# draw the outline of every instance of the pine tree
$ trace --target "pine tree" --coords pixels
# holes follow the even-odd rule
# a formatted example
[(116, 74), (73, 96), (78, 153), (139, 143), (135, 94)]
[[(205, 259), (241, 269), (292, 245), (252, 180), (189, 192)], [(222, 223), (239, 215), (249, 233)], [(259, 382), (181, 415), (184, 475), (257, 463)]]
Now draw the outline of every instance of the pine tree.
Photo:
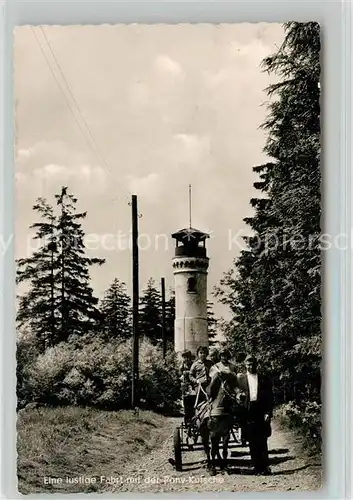
[(91, 331), (95, 326), (99, 317), (99, 311), (96, 306), (98, 301), (94, 296), (90, 284), (89, 267), (95, 264), (102, 265), (104, 260), (95, 258), (91, 259), (86, 256), (84, 244), (84, 233), (81, 226), (81, 220), (86, 217), (86, 213), (76, 213), (77, 198), (67, 192), (67, 187), (63, 187), (60, 193), (55, 198), (60, 212), (56, 215), (52, 206), (44, 199), (40, 198), (33, 208), (35, 212), (39, 213), (43, 221), (34, 224), (30, 227), (36, 229), (35, 239), (40, 241), (40, 247), (28, 258), (18, 260), (17, 283), (28, 282), (30, 291), (19, 297), (19, 307), (17, 317), (17, 321), (20, 328), (29, 327), (36, 335), (42, 350), (73, 337), (77, 335), (81, 336)]
[(162, 305), (161, 294), (156, 287), (154, 281), (151, 277), (147, 282), (147, 286), (140, 299), (140, 304), (139, 319), (141, 336), (144, 336), (151, 340), (156, 345), (162, 341)]
[(82, 335), (91, 331), (96, 325), (100, 317), (97, 306), (98, 300), (93, 294), (93, 290), (90, 285), (89, 267), (96, 264), (100, 265), (104, 264), (104, 259), (90, 258), (86, 256), (84, 240), (84, 233), (81, 222), (86, 216), (88, 212), (76, 213), (77, 198), (67, 192), (67, 187), (63, 187), (60, 194), (55, 196), (60, 212), (58, 218), (58, 242), (60, 249), (60, 269), (59, 273), (61, 302), (61, 340), (65, 340), (71, 335)]
[(209, 342), (211, 345), (215, 342), (214, 339), (217, 333), (217, 320), (215, 317), (213, 310), (213, 303), (209, 301), (208, 300), (207, 307), (207, 312), (208, 330), (208, 334)]
[(281, 81), (268, 87), (268, 95), (276, 97), (269, 106), (268, 116), (263, 126), (268, 135), (265, 151), (272, 161), (253, 169), (261, 179), (253, 185), (261, 193), (261, 197), (252, 199), (251, 204), (254, 209), (254, 216), (244, 220), (252, 229), (252, 236), (246, 238), (247, 247), (235, 263), (235, 268), (223, 277), (218, 294), (222, 301), (230, 305), (234, 316), (228, 327), (228, 341), (235, 351), (255, 351), (266, 365), (271, 366), (277, 376), (290, 385), (291, 397), (296, 398), (305, 394), (318, 399), (320, 390), (321, 333), (320, 294), (320, 250), (319, 246), (320, 228), (320, 85), (320, 29), (317, 23), (294, 23), (285, 24), (286, 35), (284, 42), (276, 54), (265, 59), (264, 67), (269, 73), (278, 75)]
[(104, 297), (101, 304), (102, 326), (102, 332), (104, 337), (109, 338), (114, 338), (124, 340), (131, 338), (132, 334), (131, 301), (131, 300), (126, 291), (126, 284), (115, 278), (114, 280), (105, 293)]
[(57, 284), (57, 278), (59, 267), (56, 240), (56, 221), (53, 209), (43, 198), (39, 198), (32, 209), (40, 215), (41, 221), (31, 225), (30, 229), (36, 229), (34, 239), (39, 242), (37, 250), (29, 257), (17, 260), (17, 273), (16, 280), (17, 284), (30, 283), (30, 290), (22, 296), (18, 295), (19, 303), (17, 318), (17, 325), (20, 330), (28, 329), (34, 332), (38, 340), (38, 346), (42, 351), (56, 343), (58, 336), (57, 321), (58, 317)]

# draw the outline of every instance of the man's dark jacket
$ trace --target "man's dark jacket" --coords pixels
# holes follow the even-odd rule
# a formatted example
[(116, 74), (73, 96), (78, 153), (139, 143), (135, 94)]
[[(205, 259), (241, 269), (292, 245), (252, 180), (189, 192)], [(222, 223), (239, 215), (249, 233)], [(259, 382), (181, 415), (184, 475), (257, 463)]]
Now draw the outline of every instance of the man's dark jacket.
[[(257, 412), (259, 420), (263, 420), (265, 413), (272, 417), (273, 411), (273, 396), (272, 383), (269, 377), (263, 374), (259, 373), (258, 376), (257, 407)], [(237, 375), (238, 385), (241, 390), (245, 393), (245, 400), (244, 405), (247, 410), (251, 409), (250, 408), (250, 393), (248, 381), (246, 373), (241, 373)], [(264, 433), (270, 436), (271, 434), (270, 422), (269, 424), (264, 426)]]

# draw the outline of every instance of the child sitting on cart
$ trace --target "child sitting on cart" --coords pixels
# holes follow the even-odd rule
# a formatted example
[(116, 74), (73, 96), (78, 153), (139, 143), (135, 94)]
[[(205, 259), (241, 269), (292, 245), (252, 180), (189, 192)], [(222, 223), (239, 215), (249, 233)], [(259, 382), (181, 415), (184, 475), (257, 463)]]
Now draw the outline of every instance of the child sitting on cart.
[(212, 367), (210, 371), (210, 375), (211, 379), (212, 377), (215, 372), (230, 373), (237, 373), (237, 369), (235, 365), (230, 361), (231, 357), (229, 350), (225, 348), (221, 348), (218, 352), (219, 356), (219, 361), (215, 363)]
[(184, 412), (184, 420), (186, 426), (190, 421), (193, 416), (193, 411), (196, 398), (196, 394), (191, 382), (190, 377), (190, 369), (193, 363), (191, 351), (187, 350), (182, 353), (182, 362), (180, 371), (182, 376), (180, 377), (181, 383), (182, 397)]
[(211, 361), (212, 361), (213, 365), (214, 365), (220, 361), (219, 353), (219, 349), (217, 347), (213, 346), (211, 346), (209, 350), (209, 356), (208, 356)]
[(207, 388), (210, 382), (210, 370), (213, 364), (211, 360), (207, 359), (208, 353), (208, 348), (204, 346), (199, 346), (197, 350), (197, 358), (190, 368), (190, 380), (193, 385), (196, 392), (196, 396), (195, 407), (201, 402), (207, 399), (206, 387)]

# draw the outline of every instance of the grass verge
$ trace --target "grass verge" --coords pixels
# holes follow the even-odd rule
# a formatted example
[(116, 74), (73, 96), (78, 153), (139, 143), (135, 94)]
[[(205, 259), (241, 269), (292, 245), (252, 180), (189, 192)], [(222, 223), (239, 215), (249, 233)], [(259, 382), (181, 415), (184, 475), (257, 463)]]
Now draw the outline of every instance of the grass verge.
[(19, 413), (17, 423), (17, 453), (18, 491), (23, 494), (50, 492), (80, 493), (103, 492), (106, 484), (103, 478), (116, 477), (122, 474), (127, 466), (162, 444), (171, 435), (173, 423), (165, 417), (148, 411), (141, 412), (137, 416), (131, 411), (108, 412), (76, 407), (44, 408), (23, 410)]
[(277, 408), (275, 412), (275, 417), (282, 429), (290, 429), (301, 438), (302, 448), (306, 453), (308, 455), (320, 455), (322, 446), (322, 436), (321, 429), (322, 425), (321, 418), (321, 408), (315, 403), (308, 404), (307, 407), (300, 408), (293, 403), (288, 403)]

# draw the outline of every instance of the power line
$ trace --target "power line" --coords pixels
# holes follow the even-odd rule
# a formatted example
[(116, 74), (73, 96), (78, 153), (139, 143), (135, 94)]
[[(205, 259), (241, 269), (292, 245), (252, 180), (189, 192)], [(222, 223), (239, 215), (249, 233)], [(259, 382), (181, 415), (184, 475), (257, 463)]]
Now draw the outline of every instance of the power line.
[[(79, 121), (63, 88), (53, 69), (40, 41), (32, 25), (31, 27), (33, 34), (39, 46), (45, 60), (61, 92), (72, 114), (92, 153), (99, 162), (102, 162), (115, 182), (123, 192), (124, 190), (121, 184), (117, 181), (108, 164), (101, 152), (85, 119), (75, 98), (67, 80), (62, 70), (59, 62), (42, 27), (40, 27), (53, 57), (70, 95), (83, 122), (85, 124), (86, 130), (83, 127), (81, 122)], [(126, 194), (124, 194), (126, 201), (128, 200)], [(92, 148), (92, 143), (93, 143), (96, 149)]]
[(82, 112), (78, 103), (77, 99), (76, 99), (65, 75), (62, 70), (61, 66), (48, 38), (42, 26), (40, 28), (49, 48), (50, 51), (55, 61), (57, 67), (63, 79), (67, 89), (72, 99), (76, 106), (76, 108), (85, 126), (89, 136), (92, 141), (101, 160), (104, 164), (113, 177), (116, 182), (120, 185), (111, 171), (110, 167), (108, 163), (102, 153), (94, 137), (85, 117)]
[[(122, 191), (124, 191), (124, 189), (120, 183), (118, 182), (109, 165), (102, 153), (99, 147), (83, 114), (67, 80), (61, 68), (60, 64), (58, 60), (47, 36), (42, 26), (40, 28), (45, 39), (59, 71), (70, 95), (83, 122), (85, 126), (88, 133), (88, 136), (95, 147), (95, 151), (90, 143), (90, 149), (100, 162), (102, 162), (112, 177), (112, 178)], [(82, 125), (80, 122), (80, 130), (85, 136), (87, 142), (87, 135), (82, 127)], [(124, 194), (126, 201), (128, 200), (127, 196)], [(66, 101), (69, 103), (65, 94)], [(75, 116), (77, 122), (77, 117)], [(48, 60), (46, 59), (48, 63), (49, 64)]]
[(96, 153), (95, 152), (92, 148), (91, 143), (88, 141), (85, 133), (80, 122), (78, 121), (69, 101), (68, 100), (66, 95), (62, 88), (62, 87), (52, 67), (38, 38), (33, 28), (33, 26), (31, 26), (32, 31), (35, 38), (39, 46), (43, 56), (58, 86), (58, 87), (62, 94), (74, 118), (84, 137), (88, 145), (95, 157), (96, 157)]

